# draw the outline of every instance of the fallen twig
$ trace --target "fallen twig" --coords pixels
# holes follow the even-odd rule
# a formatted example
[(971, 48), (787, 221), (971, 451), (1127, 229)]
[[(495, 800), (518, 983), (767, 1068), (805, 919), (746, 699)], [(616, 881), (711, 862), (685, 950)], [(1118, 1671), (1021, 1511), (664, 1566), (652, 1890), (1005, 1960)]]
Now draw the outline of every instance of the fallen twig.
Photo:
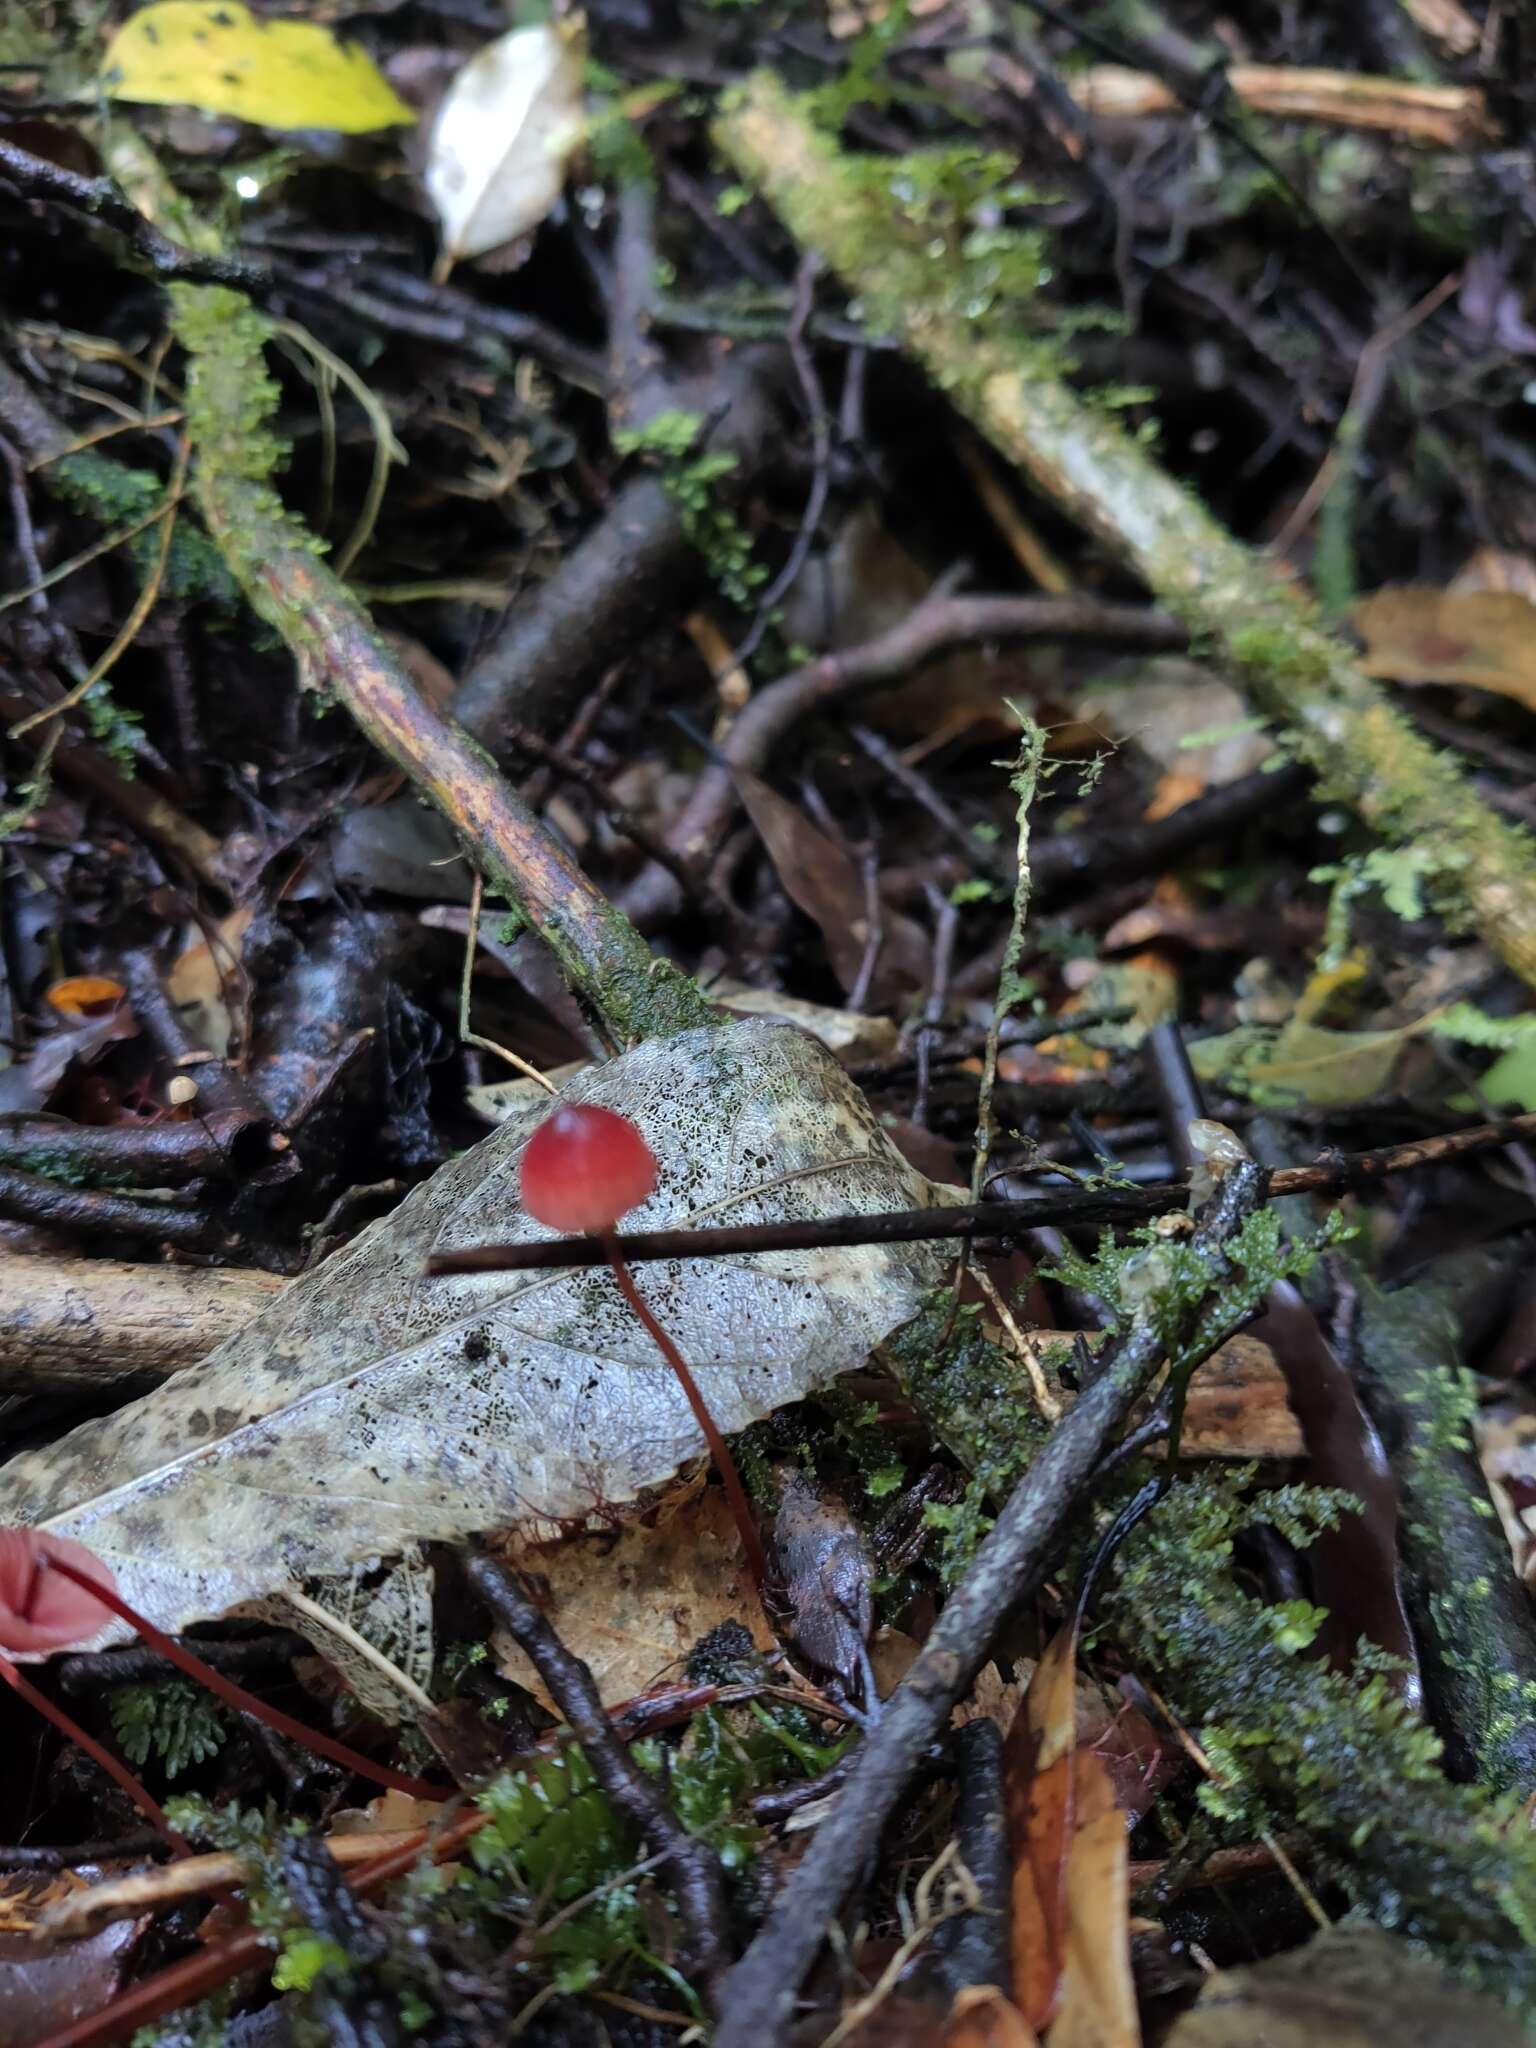
[[(1141, 1221), (1186, 1205), (1190, 1186), (1182, 1179), (1147, 1188), (1109, 1186), (926, 1209), (764, 1224), (672, 1229), (620, 1234), (613, 1240), (627, 1263), (692, 1256), (707, 1257), (963, 1237), (1011, 1239), (1040, 1226)], [(1310, 1165), (1276, 1170), (1268, 1181), (1271, 1195), (1339, 1194), (1407, 1170), (1461, 1159), (1536, 1136), (1536, 1113), (1353, 1154), (1334, 1154)], [(485, 1270), (537, 1270), (598, 1265), (606, 1260), (604, 1247), (584, 1237), (516, 1244), (489, 1245), (431, 1255), (426, 1269), (432, 1274)]]
[[(1334, 126), (1385, 131), (1398, 138), (1445, 148), (1461, 147), (1487, 137), (1490, 122), (1484, 93), (1472, 87), (1424, 84), (1326, 69), (1239, 63), (1226, 66), (1223, 76), (1235, 98), (1253, 111), (1276, 118), (1306, 120)], [(1101, 63), (1065, 81), (1077, 105), (1096, 118), (1136, 118), (1188, 111), (1184, 101), (1160, 77), (1119, 65)]]
[(112, 1261), (6, 1257), (0, 1263), (0, 1347), (6, 1393), (107, 1387), (122, 1393), (146, 1391), (203, 1357), (262, 1311), (287, 1284), (277, 1275), (253, 1270), (197, 1268)]
[(227, 1249), (227, 1234), (216, 1218), (191, 1205), (136, 1201), (117, 1195), (72, 1187), (40, 1175), (0, 1166), (0, 1215), (64, 1232), (77, 1232), (94, 1237), (109, 1234), (203, 1250)]
[[(906, 680), (915, 668), (935, 654), (970, 642), (1031, 640), (1084, 640), (1149, 649), (1179, 648), (1186, 644), (1186, 630), (1175, 620), (1152, 609), (1083, 597), (960, 595), (941, 580), (901, 623), (856, 648), (826, 654), (757, 691), (737, 716), (716, 760), (708, 765), (666, 836), (673, 851), (687, 859), (719, 844), (739, 803), (733, 771), (761, 771), (776, 744), (801, 720), (834, 703), (881, 685)], [(680, 900), (668, 875), (655, 867), (641, 873), (623, 899), (630, 914), (642, 920), (669, 914)]]
[(195, 496), (206, 524), (256, 611), (286, 640), (305, 686), (336, 696), (367, 736), (445, 816), (473, 865), (543, 935), (571, 984), (584, 992), (615, 1029), (628, 1036), (657, 1035), (717, 1020), (718, 1014), (686, 976), (652, 954), (627, 920), (607, 903), (468, 734), (429, 706), (394, 649), (380, 636), (351, 592), (318, 559), (308, 536), (267, 486), (249, 475), (252, 407), (266, 414), (278, 395), (262, 363), (269, 325), (237, 295), (211, 287), (176, 287), (177, 331), (188, 352), (187, 412), (196, 455)]
[[(1005, 1615), (1043, 1574), (1070, 1514), (1133, 1404), (1167, 1354), (1167, 1331), (1142, 1318), (1115, 1345), (1071, 1412), (1057, 1425), (1007, 1502), (940, 1615), (915, 1663), (887, 1701), (836, 1803), (784, 1887), (776, 1908), (728, 1980), (715, 2048), (746, 2048), (783, 2034), (797, 1995), (848, 1888), (872, 1854), (918, 1761), (940, 1730), (985, 1655)], [(1264, 1175), (1252, 1166), (1239, 1166), (1224, 1181), (1203, 1227), (1192, 1242), (1213, 1286), (1226, 1268), (1225, 1241), (1263, 1199)], [(1197, 1303), (1182, 1311), (1193, 1329)]]
[(468, 1575), (483, 1599), (529, 1657), (587, 1757), (597, 1781), (615, 1809), (634, 1823), (648, 1841), (665, 1852), (681, 1915), (688, 1932), (692, 1963), (709, 1985), (726, 1964), (728, 1918), (721, 1867), (714, 1851), (684, 1828), (666, 1804), (657, 1781), (641, 1770), (617, 1737), (587, 1666), (568, 1651), (512, 1571), (484, 1554), (469, 1562)]

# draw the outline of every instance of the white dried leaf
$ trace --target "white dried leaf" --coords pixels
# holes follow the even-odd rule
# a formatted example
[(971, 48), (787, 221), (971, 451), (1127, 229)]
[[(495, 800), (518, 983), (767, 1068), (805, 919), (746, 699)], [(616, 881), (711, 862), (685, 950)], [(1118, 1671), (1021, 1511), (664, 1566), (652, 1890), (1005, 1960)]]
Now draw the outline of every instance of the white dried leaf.
[[(549, 1106), (547, 1096), (444, 1168), (347, 1250), (304, 1277), (202, 1363), (145, 1397), (0, 1471), (0, 1522), (34, 1523), (85, 1542), (111, 1566), (127, 1599), (168, 1631), (399, 1555), (418, 1543), (504, 1526), (549, 1530), (658, 1486), (704, 1447), (686, 1398), (604, 1268), (423, 1277), (428, 1252), (552, 1235), (520, 1210), (519, 1155)], [(607, 1105), (635, 1119), (659, 1161), (657, 1190), (624, 1220), (632, 1228), (774, 1221), (925, 1206), (946, 1198), (902, 1159), (863, 1096), (820, 1045), (783, 1024), (748, 1020), (649, 1043), (573, 1079), (562, 1099)], [(691, 1365), (717, 1423), (729, 1433), (863, 1363), (872, 1347), (913, 1314), (947, 1268), (944, 1246), (928, 1243), (664, 1262), (637, 1267), (636, 1280)]]
[(583, 49), (580, 30), (570, 24), (545, 24), (505, 34), (481, 50), (452, 80), (432, 127), (424, 183), (442, 225), (445, 253), (455, 259), (479, 256), (529, 233), (544, 220), (560, 196), (567, 163), (583, 132)]

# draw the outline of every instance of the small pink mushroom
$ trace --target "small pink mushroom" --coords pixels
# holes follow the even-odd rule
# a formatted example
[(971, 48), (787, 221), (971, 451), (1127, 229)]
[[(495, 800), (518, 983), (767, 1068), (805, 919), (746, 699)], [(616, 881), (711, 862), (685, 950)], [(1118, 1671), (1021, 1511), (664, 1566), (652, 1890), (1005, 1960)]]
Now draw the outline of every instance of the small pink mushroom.
[(658, 1163), (640, 1130), (626, 1117), (595, 1104), (557, 1107), (536, 1130), (523, 1153), (519, 1175), (523, 1206), (536, 1220), (564, 1234), (595, 1234), (611, 1230), (621, 1216), (644, 1200), (654, 1189)]
[(81, 1543), (22, 1528), (0, 1528), (0, 1650), (22, 1654), (45, 1653), (87, 1641), (113, 1618), (111, 1608), (84, 1585), (48, 1568), (45, 1560), (64, 1559), (78, 1567), (88, 1580), (112, 1589), (115, 1583), (108, 1567)]

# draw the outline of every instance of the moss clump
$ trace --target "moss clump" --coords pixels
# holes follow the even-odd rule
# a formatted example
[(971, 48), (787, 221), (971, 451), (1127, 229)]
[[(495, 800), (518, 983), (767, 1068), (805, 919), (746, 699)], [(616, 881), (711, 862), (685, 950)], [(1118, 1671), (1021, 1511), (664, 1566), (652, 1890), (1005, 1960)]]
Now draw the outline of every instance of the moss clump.
[(1337, 1520), (1341, 1497), (1293, 1487), (1244, 1498), (1252, 1472), (1180, 1484), (1129, 1539), (1115, 1568), (1106, 1606), (1127, 1640), (1146, 1647), (1178, 1710), (1197, 1725), (1221, 1778), (1205, 1798), (1239, 1828), (1274, 1827), (1290, 1816), (1313, 1834), (1340, 1885), (1385, 1926), (1431, 1943), (1453, 1964), (1529, 2013), (1536, 2013), (1536, 1841), (1515, 1803), (1446, 1780), (1438, 1737), (1406, 1707), (1379, 1654), (1361, 1660), (1352, 1676), (1329, 1670), (1297, 1654), (1297, 1617), (1246, 1595), (1233, 1571), (1234, 1538), (1251, 1523), (1266, 1522), (1300, 1545)]
[(707, 422), (698, 414), (675, 408), (661, 413), (641, 429), (617, 432), (613, 443), (620, 454), (647, 454), (660, 460), (662, 486), (680, 512), (684, 531), (724, 597), (740, 609), (745, 609), (769, 573), (764, 565), (754, 560), (751, 535), (721, 493), (721, 484), (738, 466), (738, 457), (729, 450), (711, 450), (701, 445)]
[(116, 1741), (129, 1761), (140, 1768), (154, 1755), (169, 1781), (216, 1754), (223, 1747), (227, 1732), (223, 1709), (203, 1688), (180, 1676), (113, 1687), (108, 1699)]
[(243, 517), (219, 531), (222, 553), (248, 594), (260, 560), (270, 554), (275, 540), (288, 547), (320, 553), (323, 546), (286, 509), (270, 481), (287, 463), (290, 446), (271, 429), (281, 392), (267, 368), (264, 351), (273, 336), (270, 322), (242, 294), (222, 287), (176, 284), (170, 287), (175, 332), (187, 355), (185, 390), (187, 425), (201, 471), (225, 485), (244, 484), (246, 491), (230, 501), (240, 503)]
[[(86, 449), (40, 466), (38, 474), (47, 490), (71, 510), (111, 531), (147, 520), (164, 501), (165, 486), (153, 472), (125, 465)], [(186, 517), (178, 515), (160, 587), (163, 598), (188, 603), (205, 599), (226, 611), (233, 610), (238, 596), (233, 579), (211, 540)], [(147, 524), (128, 545), (140, 575), (149, 574), (160, 546), (156, 526)]]

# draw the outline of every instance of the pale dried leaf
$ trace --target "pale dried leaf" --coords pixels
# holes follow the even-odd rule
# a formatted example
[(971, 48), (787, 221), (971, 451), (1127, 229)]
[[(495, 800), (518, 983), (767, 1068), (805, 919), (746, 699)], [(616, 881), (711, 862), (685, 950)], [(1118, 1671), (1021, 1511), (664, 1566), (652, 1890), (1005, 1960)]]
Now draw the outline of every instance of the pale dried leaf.
[(1536, 708), (1536, 606), (1513, 590), (1444, 591), (1417, 587), (1390, 587), (1378, 591), (1356, 608), (1353, 621), (1366, 645), (1360, 665), (1368, 674), (1409, 684), (1444, 683), (1469, 685), (1511, 697), (1530, 708)]
[(508, 33), (486, 46), (456, 75), (445, 96), (433, 126), (424, 183), (442, 224), (445, 252), (456, 259), (482, 255), (530, 232), (542, 222), (561, 195), (567, 162), (580, 137), (583, 114), (583, 52), (579, 31), (567, 24), (544, 24)]
[[(538, 1105), (447, 1166), (347, 1250), (304, 1277), (207, 1360), (142, 1400), (15, 1461), (0, 1476), (0, 1520), (43, 1524), (84, 1541), (113, 1567), (126, 1598), (169, 1630), (403, 1553), (414, 1543), (510, 1525), (557, 1528), (658, 1485), (704, 1447), (685, 1396), (603, 1269), (423, 1276), (429, 1251), (551, 1236), (519, 1209), (518, 1157), (545, 1109)], [(638, 1122), (660, 1163), (657, 1191), (626, 1219), (633, 1227), (784, 1220), (927, 1205), (944, 1196), (902, 1160), (863, 1097), (824, 1050), (793, 1028), (744, 1021), (646, 1044), (570, 1083), (565, 1099), (614, 1107)], [(873, 1345), (914, 1313), (946, 1267), (943, 1247), (929, 1244), (783, 1253), (641, 1266), (636, 1279), (688, 1359), (719, 1427), (731, 1432), (863, 1363)]]
[[(539, 1575), (541, 1607), (567, 1649), (589, 1667), (605, 1707), (639, 1696), (659, 1680), (679, 1677), (682, 1662), (701, 1637), (730, 1620), (745, 1626), (760, 1650), (773, 1650), (775, 1641), (742, 1558), (739, 1538), (727, 1501), (718, 1486), (698, 1490), (656, 1526), (631, 1526), (614, 1539), (606, 1531), (581, 1534), (553, 1546), (517, 1545), (509, 1556), (521, 1569)], [(559, 1711), (528, 1657), (509, 1637), (498, 1631), (491, 1639), (501, 1673), (524, 1687), (553, 1712)]]

